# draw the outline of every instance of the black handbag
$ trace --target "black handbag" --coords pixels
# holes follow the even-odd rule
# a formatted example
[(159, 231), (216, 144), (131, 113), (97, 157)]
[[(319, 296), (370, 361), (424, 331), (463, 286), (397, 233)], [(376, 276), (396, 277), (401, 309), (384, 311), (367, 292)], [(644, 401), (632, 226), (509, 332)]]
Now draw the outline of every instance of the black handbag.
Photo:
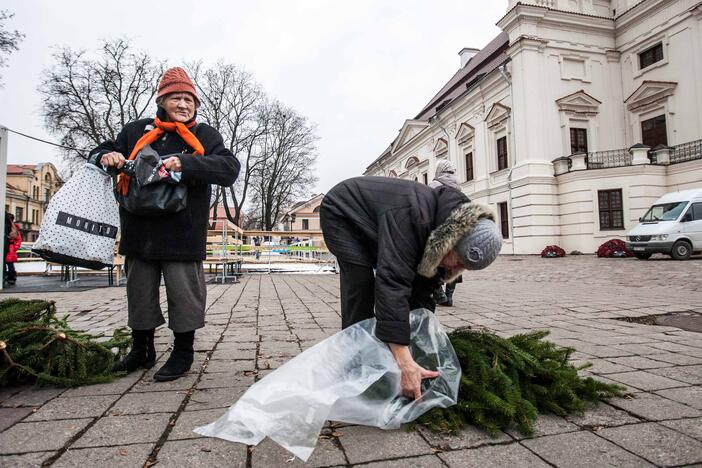
[(126, 210), (133, 214), (143, 216), (155, 216), (178, 212), (187, 207), (187, 185), (174, 180), (164, 166), (164, 161), (150, 145), (146, 145), (133, 160), (127, 161), (121, 170), (122, 173), (131, 177), (127, 195), (116, 193), (118, 203)]

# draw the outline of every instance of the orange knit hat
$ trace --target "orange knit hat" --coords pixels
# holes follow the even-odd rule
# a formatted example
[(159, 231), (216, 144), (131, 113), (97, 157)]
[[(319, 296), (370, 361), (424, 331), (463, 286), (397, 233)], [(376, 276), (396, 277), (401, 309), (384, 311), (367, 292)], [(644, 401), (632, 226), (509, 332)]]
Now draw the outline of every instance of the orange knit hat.
[(196, 92), (195, 86), (185, 70), (180, 67), (174, 67), (166, 70), (161, 79), (157, 91), (157, 99), (168, 94), (180, 92), (186, 92), (192, 94), (199, 106), (200, 102)]

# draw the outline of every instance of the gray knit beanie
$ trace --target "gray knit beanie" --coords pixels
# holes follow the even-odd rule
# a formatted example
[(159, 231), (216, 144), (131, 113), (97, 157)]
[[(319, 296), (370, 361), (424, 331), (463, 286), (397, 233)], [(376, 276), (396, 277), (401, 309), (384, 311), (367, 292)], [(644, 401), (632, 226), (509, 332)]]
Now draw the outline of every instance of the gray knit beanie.
[(455, 249), (467, 270), (479, 270), (485, 268), (495, 260), (501, 249), (502, 243), (502, 236), (497, 228), (496, 223), (491, 220), (483, 218), (478, 221), (473, 229), (458, 242)]

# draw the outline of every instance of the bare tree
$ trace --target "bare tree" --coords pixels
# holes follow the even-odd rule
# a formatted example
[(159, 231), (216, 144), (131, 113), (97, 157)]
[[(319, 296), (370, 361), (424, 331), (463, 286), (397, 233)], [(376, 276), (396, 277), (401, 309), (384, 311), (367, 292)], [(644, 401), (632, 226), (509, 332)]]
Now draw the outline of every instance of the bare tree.
[(6, 25), (6, 21), (14, 17), (14, 13), (11, 13), (7, 10), (0, 10), (0, 68), (3, 68), (7, 66), (7, 62), (8, 56), (19, 49), (18, 44), (25, 36), (25, 35), (16, 30), (12, 31), (8, 30)]
[(213, 195), (212, 209), (215, 220), (218, 207), (220, 202), (224, 205), (227, 218), (236, 224), (240, 224), (240, 218), (249, 193), (251, 177), (258, 165), (262, 163), (258, 150), (262, 138), (267, 130), (268, 123), (264, 92), (249, 73), (238, 66), (220, 61), (212, 67), (206, 68), (199, 62), (188, 65), (188, 69), (196, 85), (201, 102), (201, 106), (198, 111), (201, 118), (221, 133), (227, 146), (242, 163), (242, 170), (236, 184), (230, 187), (219, 187)]
[[(157, 82), (163, 71), (163, 63), (155, 61), (145, 52), (136, 52), (131, 49), (129, 41), (125, 39), (103, 40), (99, 57), (90, 58), (84, 50), (60, 49), (54, 55), (55, 63), (51, 68), (45, 69), (38, 89), (43, 98), (43, 116), (47, 130), (58, 137), (63, 146), (81, 149), (89, 149), (108, 139), (114, 139), (125, 124), (145, 116), (156, 92)], [(72, 165), (83, 162), (87, 156), (87, 152), (78, 150), (64, 150), (64, 158)]]
[(265, 230), (272, 230), (282, 217), (287, 209), (300, 197), (307, 195), (308, 188), (315, 183), (317, 179), (314, 174), (313, 167), (316, 161), (316, 143), (317, 139), (316, 128), (294, 110), (278, 102), (273, 102), (268, 111), (268, 127), (261, 150), (261, 162), (253, 172), (255, 199), (255, 205), (259, 207), (261, 228)]

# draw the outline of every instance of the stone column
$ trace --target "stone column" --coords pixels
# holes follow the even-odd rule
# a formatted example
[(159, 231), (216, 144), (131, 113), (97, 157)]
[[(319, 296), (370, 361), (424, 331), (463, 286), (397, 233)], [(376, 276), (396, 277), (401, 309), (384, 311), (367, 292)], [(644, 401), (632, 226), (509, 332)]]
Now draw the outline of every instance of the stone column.
[(648, 157), (648, 152), (651, 148), (641, 143), (638, 143), (630, 148), (629, 150), (632, 156), (632, 165), (639, 165), (650, 164), (650, 161)]

